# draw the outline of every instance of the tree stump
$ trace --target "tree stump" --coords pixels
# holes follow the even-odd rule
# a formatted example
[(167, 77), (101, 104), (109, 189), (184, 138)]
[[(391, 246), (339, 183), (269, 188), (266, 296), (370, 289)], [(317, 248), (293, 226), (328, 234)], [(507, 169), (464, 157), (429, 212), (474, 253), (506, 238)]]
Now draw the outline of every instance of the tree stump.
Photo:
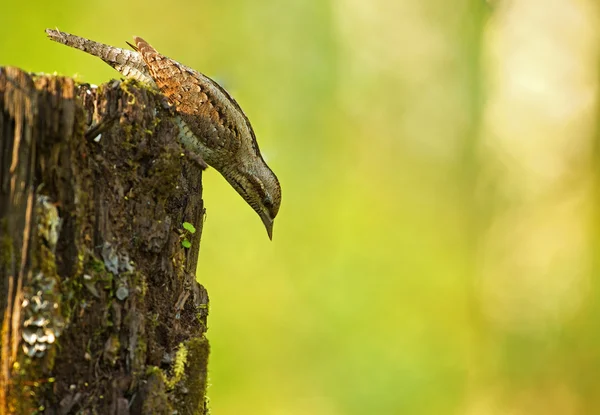
[(133, 81), (112, 81), (98, 87), (76, 84), (71, 78), (47, 75), (30, 75), (16, 68), (0, 68), (0, 276), (2, 287), (0, 298), (1, 325), (0, 414), (205, 414), (208, 344), (205, 335), (209, 296), (195, 278), (195, 274), (204, 214), (200, 168), (185, 156), (178, 142), (172, 109), (158, 92)]

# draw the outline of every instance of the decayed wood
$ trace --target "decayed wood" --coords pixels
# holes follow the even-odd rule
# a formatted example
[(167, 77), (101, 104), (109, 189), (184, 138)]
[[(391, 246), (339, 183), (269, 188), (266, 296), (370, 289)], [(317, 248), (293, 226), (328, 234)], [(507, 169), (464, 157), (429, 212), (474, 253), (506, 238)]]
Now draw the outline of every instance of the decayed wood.
[[(3, 290), (0, 295), (1, 331), (0, 414), (27, 414), (39, 411), (50, 414), (87, 413), (118, 414), (157, 413), (206, 413), (205, 397), (208, 344), (205, 337), (208, 298), (205, 289), (194, 280), (203, 216), (201, 173), (194, 162), (183, 157), (169, 107), (160, 95), (137, 83), (113, 81), (98, 88), (76, 84), (70, 78), (43, 75), (33, 77), (15, 68), (0, 68), (0, 276)], [(197, 231), (193, 235), (182, 227), (184, 222), (192, 223)], [(184, 239), (191, 241), (191, 249), (183, 248)]]

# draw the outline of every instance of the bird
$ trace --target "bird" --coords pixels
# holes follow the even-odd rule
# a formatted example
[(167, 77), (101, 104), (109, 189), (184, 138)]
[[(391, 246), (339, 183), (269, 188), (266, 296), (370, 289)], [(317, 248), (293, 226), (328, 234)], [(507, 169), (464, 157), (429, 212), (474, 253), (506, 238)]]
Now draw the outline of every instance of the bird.
[(133, 50), (115, 47), (54, 29), (46, 29), (46, 33), (51, 40), (83, 51), (101, 59), (126, 77), (150, 84), (164, 95), (175, 110), (175, 121), (179, 128), (179, 139), (184, 148), (204, 167), (209, 165), (219, 172), (261, 218), (270, 240), (272, 240), (274, 219), (278, 213), (281, 202), (281, 187), (276, 175), (263, 159), (251, 124), (239, 105), (224, 88), (207, 76), (157, 52), (150, 44), (140, 37), (134, 36), (134, 44), (127, 43)]

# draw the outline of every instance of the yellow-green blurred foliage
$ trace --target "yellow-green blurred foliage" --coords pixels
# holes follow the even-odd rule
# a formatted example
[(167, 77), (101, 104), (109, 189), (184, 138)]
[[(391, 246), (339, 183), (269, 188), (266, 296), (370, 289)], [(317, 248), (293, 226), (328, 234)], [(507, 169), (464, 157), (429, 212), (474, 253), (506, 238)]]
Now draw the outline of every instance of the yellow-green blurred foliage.
[(207, 212), (198, 275), (212, 297), (208, 330), (212, 346), (209, 394), (214, 415), (519, 414), (600, 414), (600, 327), (598, 153), (600, 10), (596, 0), (336, 0), (74, 1), (7, 1), (0, 9), (0, 65), (16, 65), (31, 71), (60, 72), (97, 85), (119, 75), (101, 61), (47, 40), (43, 28), (52, 27), (118, 46), (137, 34), (144, 37), (158, 50), (219, 80), (235, 96), (253, 123), (262, 150), (283, 185), (283, 202), (270, 243), (258, 217), (213, 169), (206, 172), (204, 181)]

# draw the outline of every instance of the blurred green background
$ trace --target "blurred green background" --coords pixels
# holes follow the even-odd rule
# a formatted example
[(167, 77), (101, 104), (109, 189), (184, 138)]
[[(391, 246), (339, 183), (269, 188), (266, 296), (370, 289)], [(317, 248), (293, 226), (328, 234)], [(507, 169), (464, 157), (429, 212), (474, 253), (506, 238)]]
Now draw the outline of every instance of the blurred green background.
[(209, 337), (212, 345), (209, 394), (214, 415), (513, 414), (600, 414), (600, 374), (599, 154), (600, 8), (596, 0), (534, 0), (524, 1), (440, 0), (173, 1), (31, 2), (4, 2), (0, 14), (0, 65), (15, 65), (30, 71), (77, 75), (79, 80), (99, 84), (119, 75), (99, 60), (45, 39), (44, 28), (52, 27), (121, 47), (135, 35), (143, 37), (163, 53), (220, 81), (236, 98), (251, 119), (264, 155), (282, 183), (283, 200), (271, 244), (258, 217), (213, 169), (204, 178), (207, 213), (197, 277), (210, 293)]

